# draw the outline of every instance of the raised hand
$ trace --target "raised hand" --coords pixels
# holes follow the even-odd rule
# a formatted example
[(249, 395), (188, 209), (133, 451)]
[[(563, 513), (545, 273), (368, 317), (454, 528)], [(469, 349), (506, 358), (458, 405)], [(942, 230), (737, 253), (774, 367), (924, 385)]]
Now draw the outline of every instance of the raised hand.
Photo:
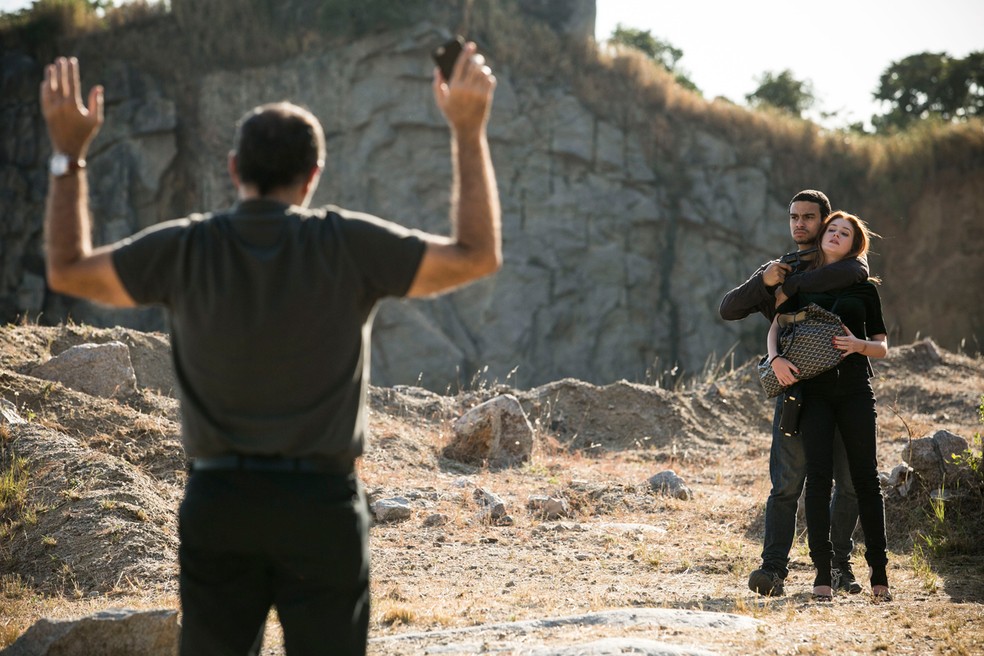
[(40, 88), (40, 99), (42, 111), (54, 151), (66, 154), (77, 159), (84, 159), (89, 145), (104, 121), (104, 107), (103, 88), (97, 85), (90, 90), (87, 107), (82, 104), (79, 66), (77, 58), (60, 57), (46, 67), (44, 79)]
[(446, 118), (451, 128), (457, 133), (466, 133), (482, 130), (486, 125), (491, 107), (496, 80), (482, 55), (477, 53), (475, 43), (469, 42), (465, 46), (461, 54), (456, 60), (450, 81), (445, 82), (438, 68), (434, 69), (433, 91), (436, 103)]

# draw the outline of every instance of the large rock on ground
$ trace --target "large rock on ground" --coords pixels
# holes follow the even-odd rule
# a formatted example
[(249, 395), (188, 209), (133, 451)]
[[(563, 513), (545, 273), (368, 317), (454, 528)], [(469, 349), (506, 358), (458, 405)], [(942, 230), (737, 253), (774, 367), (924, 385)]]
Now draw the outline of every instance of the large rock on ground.
[(7, 648), (0, 652), (1, 656), (166, 656), (178, 654), (179, 627), (176, 610), (140, 611), (125, 609), (103, 611), (75, 620), (60, 621), (41, 619), (26, 631), (20, 638)]
[(95, 396), (109, 398), (127, 395), (136, 391), (136, 379), (128, 348), (125, 344), (115, 341), (104, 344), (84, 344), (70, 348), (34, 369), (33, 375), (48, 380), (60, 382), (70, 388)]
[(505, 466), (527, 461), (531, 458), (533, 439), (533, 429), (518, 399), (514, 395), (506, 394), (492, 399), (470, 410), (454, 422), (454, 438), (444, 451), (444, 456), (457, 461), (477, 464), (486, 463), (492, 466)]
[(942, 485), (949, 486), (956, 483), (960, 476), (960, 467), (953, 459), (953, 455), (962, 453), (969, 448), (967, 440), (946, 430), (940, 430), (930, 436), (914, 440), (901, 451), (901, 458), (908, 463), (927, 487), (934, 489)]
[(648, 481), (651, 488), (654, 492), (683, 500), (691, 500), (693, 497), (693, 491), (686, 485), (684, 480), (677, 475), (673, 470), (665, 470), (651, 477)]

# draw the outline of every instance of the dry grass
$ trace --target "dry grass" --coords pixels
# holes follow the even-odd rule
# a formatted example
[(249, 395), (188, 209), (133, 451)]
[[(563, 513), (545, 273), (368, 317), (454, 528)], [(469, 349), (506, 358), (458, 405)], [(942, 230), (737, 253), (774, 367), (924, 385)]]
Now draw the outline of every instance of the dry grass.
[[(377, 525), (370, 532), (373, 564), (371, 636), (380, 637), (635, 607), (703, 610), (747, 615), (764, 622), (753, 631), (699, 630), (671, 626), (630, 628), (580, 627), (532, 632), (525, 639), (530, 645), (579, 643), (611, 635), (655, 639), (678, 645), (695, 645), (724, 654), (834, 654), (911, 653), (976, 654), (984, 647), (978, 627), (984, 618), (984, 584), (958, 558), (935, 552), (896, 530), (892, 536), (890, 575), (897, 602), (875, 605), (865, 596), (838, 596), (830, 606), (818, 606), (807, 599), (812, 576), (802, 535), (797, 538), (787, 596), (768, 600), (746, 591), (746, 574), (758, 564), (762, 526), (762, 504), (767, 495), (767, 435), (736, 436), (713, 451), (699, 454), (638, 448), (590, 452), (566, 450), (541, 434), (533, 462), (518, 468), (495, 471), (448, 462), (438, 456), (450, 437), (449, 421), (469, 403), (460, 396), (422, 412), (408, 405), (396, 412), (374, 410), (369, 416), (376, 439), (359, 470), (368, 490), (409, 495), (420, 500), (410, 521)], [(74, 617), (117, 605), (140, 608), (178, 607), (173, 593), (121, 583), (113, 592), (91, 598), (85, 595), (43, 596), (15, 576), (7, 576), (0, 591), (0, 645), (9, 643), (39, 617)], [(514, 519), (513, 526), (495, 526), (475, 519), (478, 511), (470, 491), (477, 485), (503, 496)], [(532, 494), (560, 494), (571, 500), (576, 514), (566, 521), (545, 522), (525, 511), (525, 501)], [(689, 502), (651, 495), (644, 481), (654, 473), (672, 467), (697, 493)], [(889, 506), (890, 523), (928, 531), (927, 518), (904, 506)], [(882, 454), (889, 460), (900, 442), (900, 424), (886, 426), (879, 437)], [(422, 648), (396, 642), (373, 642), (370, 654), (420, 654)], [(281, 633), (272, 613), (263, 654), (281, 654)], [(490, 650), (510, 641), (507, 630), (482, 636)], [(449, 523), (436, 529), (423, 526), (424, 516), (445, 513)], [(905, 414), (911, 428), (932, 421), (913, 418)], [(863, 570), (863, 559), (855, 554), (856, 569)]]

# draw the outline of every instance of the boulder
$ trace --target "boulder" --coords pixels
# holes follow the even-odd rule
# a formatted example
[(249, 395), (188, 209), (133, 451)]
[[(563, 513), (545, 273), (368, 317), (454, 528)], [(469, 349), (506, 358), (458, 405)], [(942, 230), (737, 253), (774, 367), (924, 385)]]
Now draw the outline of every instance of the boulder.
[(476, 464), (487, 463), (491, 466), (506, 466), (528, 461), (531, 456), (533, 441), (533, 428), (518, 399), (514, 395), (504, 394), (477, 406), (458, 418), (453, 425), (454, 436), (451, 443), (444, 449), (444, 456), (453, 460)]
[(179, 633), (178, 614), (176, 610), (167, 609), (147, 611), (140, 611), (129, 609), (105, 610), (76, 620), (57, 620), (41, 619), (32, 626), (15, 642), (0, 652), (1, 656), (165, 656), (178, 654)]
[(538, 495), (529, 496), (527, 507), (534, 516), (550, 521), (571, 517), (571, 511), (570, 506), (567, 500), (562, 498), (550, 496)]
[(596, 18), (596, 0), (519, 0), (519, 5), (522, 11), (536, 18), (545, 22), (553, 29), (559, 33), (577, 39), (590, 39), (594, 37)]
[(657, 493), (683, 500), (689, 500), (693, 498), (693, 492), (686, 486), (684, 481), (673, 470), (666, 470), (651, 477), (648, 482), (652, 490)]
[(952, 455), (963, 453), (969, 447), (967, 440), (946, 430), (938, 430), (933, 435), (914, 440), (901, 450), (901, 457), (915, 472), (927, 488), (934, 489), (955, 483), (960, 477), (960, 466), (953, 460)]
[(136, 379), (128, 347), (118, 340), (103, 344), (83, 344), (70, 348), (33, 369), (32, 375), (45, 379), (59, 382), (68, 387), (87, 394), (107, 398), (127, 395), (136, 391)]
[(397, 498), (382, 499), (373, 503), (371, 507), (377, 521), (382, 522), (393, 522), (407, 520), (411, 515), (411, 509), (408, 500), (402, 497), (395, 497)]

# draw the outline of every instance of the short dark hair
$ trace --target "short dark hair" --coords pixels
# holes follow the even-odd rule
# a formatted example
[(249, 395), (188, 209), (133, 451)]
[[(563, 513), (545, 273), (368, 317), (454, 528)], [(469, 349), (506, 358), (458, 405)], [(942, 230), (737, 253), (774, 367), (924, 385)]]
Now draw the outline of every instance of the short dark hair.
[(255, 185), (262, 196), (275, 189), (303, 182), (314, 167), (322, 165), (325, 157), (325, 144), (323, 130), (318, 120), (310, 111), (288, 102), (277, 102), (256, 107), (242, 117), (238, 123), (233, 147), (237, 162), (237, 170), (241, 182)]
[(787, 207), (791, 207), (792, 204), (799, 201), (803, 201), (816, 203), (820, 209), (820, 219), (823, 220), (831, 213), (832, 209), (831, 204), (827, 196), (821, 191), (810, 189), (799, 191), (791, 200)]

